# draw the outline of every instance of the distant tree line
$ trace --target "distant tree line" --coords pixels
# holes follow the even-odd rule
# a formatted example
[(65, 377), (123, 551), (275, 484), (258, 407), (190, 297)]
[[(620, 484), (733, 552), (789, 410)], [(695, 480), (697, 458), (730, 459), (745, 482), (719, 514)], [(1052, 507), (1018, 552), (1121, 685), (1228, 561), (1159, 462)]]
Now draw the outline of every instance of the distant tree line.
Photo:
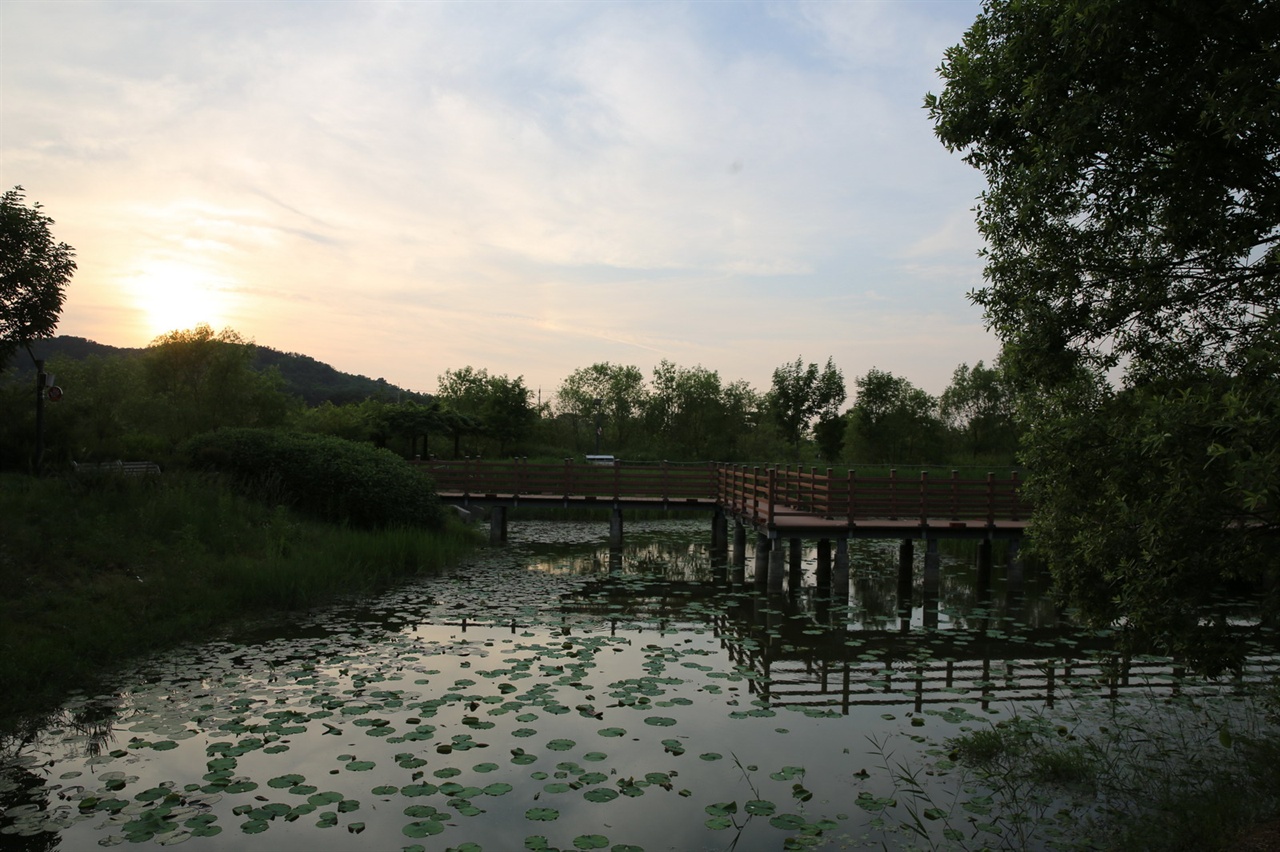
[[(157, 337), (146, 349), (80, 357), (54, 355), (46, 366), (66, 392), (63, 400), (47, 409), (45, 432), (49, 463), (122, 458), (162, 460), (173, 457), (182, 441), (204, 432), (231, 427), (261, 427), (335, 436), (392, 450), (403, 457), (577, 457), (597, 451), (633, 460), (904, 464), (977, 463), (1006, 464), (1014, 459), (1018, 436), (1002, 366), (960, 365), (942, 396), (934, 398), (905, 379), (874, 368), (852, 382), (853, 405), (842, 410), (848, 391), (843, 375), (829, 358), (823, 367), (798, 358), (775, 369), (769, 389), (760, 392), (744, 381), (724, 381), (716, 371), (662, 361), (647, 378), (638, 367), (603, 362), (576, 369), (561, 382), (552, 400), (541, 404), (523, 380), (469, 366), (443, 371), (435, 394), (413, 394), (373, 380), (361, 399), (331, 399), (299, 378), (309, 371), (325, 389), (342, 386), (341, 374), (315, 360), (291, 355), (264, 361), (260, 349), (230, 328), (220, 332), (205, 325)], [(0, 387), (0, 466), (19, 470), (28, 465), (34, 422), (30, 376), (10, 369)], [(286, 363), (294, 374), (290, 383), (280, 373)]]

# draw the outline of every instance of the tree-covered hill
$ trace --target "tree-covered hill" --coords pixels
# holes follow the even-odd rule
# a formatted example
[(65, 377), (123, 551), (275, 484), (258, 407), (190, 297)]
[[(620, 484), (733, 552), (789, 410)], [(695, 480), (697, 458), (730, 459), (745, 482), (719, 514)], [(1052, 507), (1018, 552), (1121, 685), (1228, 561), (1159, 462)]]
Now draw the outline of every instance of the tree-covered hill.
[[(378, 379), (340, 371), (307, 355), (284, 352), (256, 344), (253, 361), (254, 368), (261, 371), (274, 367), (278, 370), (287, 393), (299, 397), (312, 407), (326, 401), (339, 405), (371, 398), (393, 401), (402, 400), (429, 401), (430, 395), (406, 390)], [(117, 347), (70, 335), (61, 335), (34, 343), (33, 350), (36, 356), (48, 360), (59, 356), (79, 360), (91, 357), (127, 356), (132, 357), (140, 356), (145, 349)], [(22, 353), (13, 358), (9, 365), (10, 371), (17, 370), (19, 378), (35, 373), (30, 358)]]

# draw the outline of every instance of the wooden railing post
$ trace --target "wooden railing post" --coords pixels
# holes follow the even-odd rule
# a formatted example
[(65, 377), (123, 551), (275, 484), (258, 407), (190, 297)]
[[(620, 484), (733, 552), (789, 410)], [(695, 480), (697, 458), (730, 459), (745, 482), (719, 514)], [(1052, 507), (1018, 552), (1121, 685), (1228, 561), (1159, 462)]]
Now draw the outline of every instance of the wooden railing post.
[(752, 469), (750, 490), (752, 502), (751, 514), (754, 521), (758, 521), (761, 516), (759, 502), (760, 502), (759, 481), (759, 467), (754, 465)]
[(777, 482), (777, 472), (776, 468), (770, 468), (768, 472), (768, 493), (767, 520), (766, 522), (767, 528), (772, 529), (774, 525)]
[(928, 511), (927, 491), (928, 485), (928, 471), (921, 471), (920, 478), (920, 519), (922, 524), (927, 523)]
[(890, 469), (889, 484), (889, 508), (890, 520), (898, 520), (897, 499), (897, 491), (896, 486), (897, 482), (896, 469)]
[(564, 463), (564, 473), (562, 485), (563, 495), (567, 500), (572, 492), (572, 481), (573, 477), (572, 468), (572, 458), (565, 458)]
[(848, 485), (847, 496), (847, 504), (848, 522), (850, 527), (854, 526), (856, 522), (856, 471), (851, 468), (847, 474)]
[(621, 461), (616, 458), (613, 461), (613, 498), (616, 503), (620, 498), (620, 471)]
[(987, 474), (987, 526), (994, 526), (995, 522), (995, 488), (994, 473), (989, 471)]
[(957, 479), (958, 473), (954, 468), (951, 472), (951, 520), (959, 520), (958, 497), (958, 483)]

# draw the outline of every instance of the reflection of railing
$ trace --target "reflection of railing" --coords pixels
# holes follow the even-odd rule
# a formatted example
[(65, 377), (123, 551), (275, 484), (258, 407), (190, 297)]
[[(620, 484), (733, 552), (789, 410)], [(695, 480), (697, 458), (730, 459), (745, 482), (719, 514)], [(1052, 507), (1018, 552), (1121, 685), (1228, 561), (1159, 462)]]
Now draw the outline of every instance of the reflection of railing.
[[(1173, 695), (1205, 688), (1203, 682), (1185, 680), (1184, 672), (1166, 662), (1113, 659), (1037, 659), (942, 661), (889, 663), (817, 660), (774, 660), (740, 648), (740, 665), (760, 672), (752, 690), (775, 706), (807, 707), (849, 713), (852, 706), (901, 705), (910, 701), (918, 713), (926, 706), (977, 702), (984, 710), (994, 701), (1037, 701), (1052, 706), (1055, 701), (1082, 694), (1116, 699), (1122, 694), (1140, 692)], [(1280, 670), (1277, 659), (1254, 660), (1228, 685), (1238, 690), (1271, 682)], [(1223, 683), (1208, 688), (1220, 692)]]
[(638, 464), (615, 461), (610, 465), (516, 461), (426, 461), (416, 463), (433, 475), (439, 492), (474, 498), (514, 497), (676, 501), (719, 504), (753, 523), (772, 528), (781, 513), (798, 514), (856, 524), (867, 519), (975, 522), (1023, 521), (1029, 511), (1020, 497), (1021, 483), (1017, 473), (999, 479), (990, 473), (981, 478), (961, 477), (953, 470), (949, 478), (935, 478), (922, 471), (917, 478), (899, 477), (896, 469), (881, 477), (860, 476), (852, 469), (842, 476), (825, 469), (780, 466)]

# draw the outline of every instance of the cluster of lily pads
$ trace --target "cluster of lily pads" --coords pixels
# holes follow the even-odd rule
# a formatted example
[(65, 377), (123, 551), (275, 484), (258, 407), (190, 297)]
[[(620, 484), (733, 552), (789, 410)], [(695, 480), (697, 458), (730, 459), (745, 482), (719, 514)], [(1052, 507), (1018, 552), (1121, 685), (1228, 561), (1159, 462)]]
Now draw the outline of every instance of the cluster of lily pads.
[[(622, 572), (555, 570), (557, 524), (529, 525), (532, 541), (487, 553), (450, 575), (426, 579), (379, 599), (335, 608), (281, 635), (213, 643), (150, 662), (112, 695), (73, 699), (56, 725), (0, 761), (0, 832), (18, 838), (60, 837), (68, 847), (192, 843), (203, 849), (245, 848), (245, 837), (270, 832), (270, 848), (348, 849), (359, 834), (361, 847), (435, 849), (602, 849), (803, 848), (856, 844), (884, 828), (900, 787), (866, 737), (895, 737), (938, 768), (933, 784), (948, 785), (945, 737), (1011, 711), (989, 700), (1009, 679), (952, 657), (964, 637), (924, 636), (914, 645), (850, 629), (847, 600), (821, 610), (807, 602), (769, 600), (750, 590), (674, 583), (625, 561)], [(922, 700), (923, 667), (948, 664), (951, 681)], [(1034, 646), (1012, 627), (992, 617), (997, 641)], [(580, 542), (563, 559), (591, 558), (600, 545)], [(683, 548), (702, 529), (676, 526)], [(981, 810), (981, 791), (964, 801)], [(571, 524), (568, 537), (589, 538)]]

